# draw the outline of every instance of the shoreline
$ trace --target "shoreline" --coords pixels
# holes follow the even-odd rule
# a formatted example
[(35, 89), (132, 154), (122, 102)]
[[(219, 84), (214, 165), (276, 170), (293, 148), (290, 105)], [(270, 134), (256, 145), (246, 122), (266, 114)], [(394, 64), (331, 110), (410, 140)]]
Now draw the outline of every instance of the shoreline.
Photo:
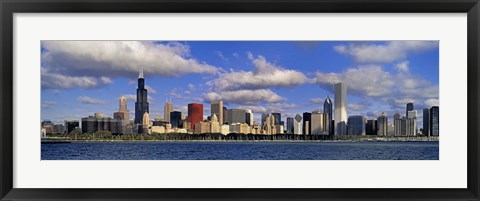
[(438, 138), (433, 139), (357, 139), (325, 140), (65, 140), (73, 143), (80, 142), (80, 143), (85, 142), (96, 142), (101, 143), (116, 142), (120, 143), (141, 142), (163, 142), (167, 143), (178, 142), (201, 143), (207, 143), (205, 142), (212, 143), (242, 143), (246, 142), (255, 143), (307, 143), (311, 142), (322, 143), (326, 143), (349, 142), (439, 142)]

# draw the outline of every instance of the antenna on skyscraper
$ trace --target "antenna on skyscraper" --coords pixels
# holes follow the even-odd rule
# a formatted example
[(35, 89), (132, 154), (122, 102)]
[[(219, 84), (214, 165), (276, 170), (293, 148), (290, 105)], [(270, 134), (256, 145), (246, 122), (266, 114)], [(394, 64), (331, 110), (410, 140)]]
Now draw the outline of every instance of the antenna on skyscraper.
[(139, 78), (144, 78), (144, 72), (142, 67), (139, 72)]

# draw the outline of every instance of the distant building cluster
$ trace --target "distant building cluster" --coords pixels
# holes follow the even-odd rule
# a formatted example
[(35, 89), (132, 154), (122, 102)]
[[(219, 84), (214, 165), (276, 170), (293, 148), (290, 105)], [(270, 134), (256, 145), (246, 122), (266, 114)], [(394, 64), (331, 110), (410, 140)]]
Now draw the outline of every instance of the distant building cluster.
[(41, 126), (45, 133), (46, 133), (67, 134), (73, 131), (73, 130), (80, 129), (80, 126), (79, 121), (75, 120), (66, 120), (65, 119), (64, 124), (55, 124), (52, 122), (48, 120), (41, 122)]
[[(283, 134), (314, 135), (367, 135), (390, 136), (415, 136), (419, 134), (425, 136), (439, 136), (439, 106), (423, 109), (423, 128), (419, 130), (417, 123), (417, 113), (413, 103), (407, 103), (405, 117), (396, 112), (393, 118), (393, 124), (389, 124), (387, 114), (382, 113), (375, 119), (369, 119), (361, 115), (347, 115), (347, 86), (341, 82), (334, 85), (334, 104), (328, 95), (323, 104), (323, 111), (319, 110), (297, 114), (293, 117), (286, 117), (286, 126), (281, 113), (262, 113), (260, 122), (255, 122), (253, 112), (248, 109), (233, 108), (229, 109), (224, 106), (222, 101), (212, 101), (210, 105), (210, 115), (204, 120), (204, 105), (200, 103), (188, 103), (187, 115), (174, 110), (173, 101), (165, 100), (163, 117), (150, 119), (148, 97), (143, 71), (140, 71), (138, 81), (135, 106), (135, 119), (130, 120), (126, 97), (120, 97), (118, 111), (113, 113), (113, 117), (104, 117), (102, 113), (96, 113), (92, 116), (81, 118), (81, 132), (86, 133), (94, 133), (98, 131), (108, 131), (114, 134), (136, 133), (140, 134), (165, 133), (186, 133), (191, 134), (218, 133), (226, 135), (231, 133), (268, 135)], [(49, 121), (42, 121), (42, 132), (49, 133), (69, 133), (76, 129), (80, 129), (79, 121), (66, 121), (62, 124), (54, 124)]]

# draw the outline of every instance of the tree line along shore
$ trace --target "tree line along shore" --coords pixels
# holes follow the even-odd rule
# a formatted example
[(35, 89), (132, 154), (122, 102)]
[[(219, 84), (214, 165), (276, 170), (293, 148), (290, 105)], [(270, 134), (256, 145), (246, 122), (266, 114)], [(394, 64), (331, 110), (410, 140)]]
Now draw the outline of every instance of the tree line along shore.
[(82, 141), (86, 142), (95, 141), (101, 142), (120, 141), (439, 141), (439, 137), (413, 136), (387, 136), (365, 135), (309, 135), (287, 134), (264, 135), (252, 134), (244, 134), (232, 133), (225, 135), (218, 133), (191, 134), (183, 133), (176, 133), (160, 134), (156, 133), (150, 134), (127, 134), (113, 135), (108, 131), (100, 131), (93, 133), (82, 133), (76, 130), (68, 134), (57, 134), (49, 133), (46, 135), (47, 139), (60, 139), (72, 141)]

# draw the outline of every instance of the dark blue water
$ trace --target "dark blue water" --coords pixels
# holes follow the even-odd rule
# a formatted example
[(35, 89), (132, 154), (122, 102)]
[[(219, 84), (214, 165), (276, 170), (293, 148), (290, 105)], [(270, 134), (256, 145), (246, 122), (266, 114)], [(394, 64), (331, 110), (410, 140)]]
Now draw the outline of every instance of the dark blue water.
[(42, 144), (42, 160), (439, 160), (439, 142), (284, 142), (165, 142), (75, 142), (67, 144)]

